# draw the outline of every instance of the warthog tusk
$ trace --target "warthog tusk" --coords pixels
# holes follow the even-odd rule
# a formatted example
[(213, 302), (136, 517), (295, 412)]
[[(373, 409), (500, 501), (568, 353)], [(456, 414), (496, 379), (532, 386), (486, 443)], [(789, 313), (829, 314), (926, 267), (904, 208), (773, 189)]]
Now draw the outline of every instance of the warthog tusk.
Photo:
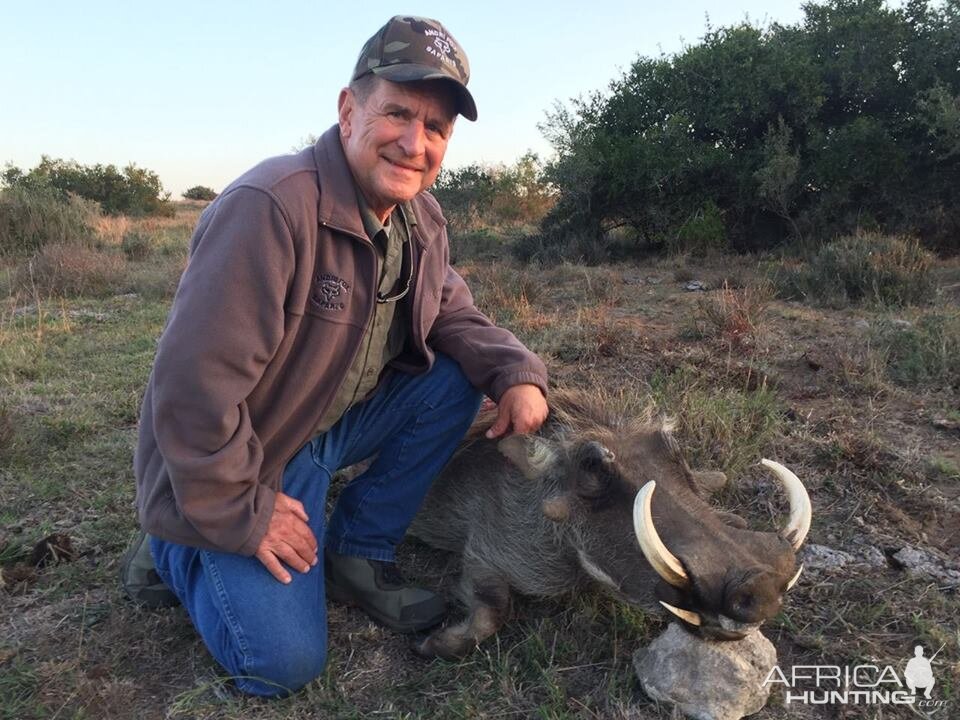
[(781, 532), (781, 536), (788, 540), (796, 551), (802, 546), (810, 527), (812, 516), (812, 506), (808, 495), (802, 483), (797, 476), (784, 466), (774, 461), (762, 459), (761, 463), (772, 471), (782, 485), (788, 496), (790, 508), (790, 514), (787, 524)]
[(692, 625), (699, 626), (703, 623), (702, 622), (699, 614), (695, 612), (678, 608), (671, 605), (663, 601), (659, 601), (661, 605), (665, 607), (668, 611)]
[(666, 547), (657, 534), (652, 517), (652, 495), (656, 486), (656, 481), (649, 481), (637, 493), (633, 509), (633, 520), (636, 537), (645, 557), (657, 574), (674, 587), (684, 588), (689, 585), (689, 579), (681, 563)]
[(792, 578), (787, 584), (786, 589), (789, 590), (795, 585), (804, 569), (802, 563), (800, 567)]

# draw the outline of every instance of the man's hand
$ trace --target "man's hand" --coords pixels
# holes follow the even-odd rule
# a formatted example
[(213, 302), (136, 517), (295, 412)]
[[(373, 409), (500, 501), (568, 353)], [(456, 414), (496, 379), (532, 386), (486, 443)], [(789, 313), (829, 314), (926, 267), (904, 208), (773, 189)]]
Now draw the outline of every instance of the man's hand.
[(317, 541), (307, 522), (309, 518), (302, 504), (295, 499), (281, 492), (277, 492), (273, 513), (266, 533), (262, 539), (255, 555), (273, 576), (286, 585), (293, 579), (280, 561), (303, 573), (308, 572), (318, 561), (317, 551), (318, 547)]
[(486, 437), (492, 439), (508, 434), (526, 434), (536, 432), (547, 417), (548, 407), (542, 392), (537, 386), (530, 384), (520, 384), (508, 388), (502, 395), (498, 404), (498, 415), (494, 425), (487, 430)]

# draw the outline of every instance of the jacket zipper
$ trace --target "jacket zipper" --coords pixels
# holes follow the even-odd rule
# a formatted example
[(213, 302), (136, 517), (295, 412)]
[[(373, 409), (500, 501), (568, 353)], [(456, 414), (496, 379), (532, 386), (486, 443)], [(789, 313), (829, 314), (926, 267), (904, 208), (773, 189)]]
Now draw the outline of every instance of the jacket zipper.
[[(333, 401), (341, 390), (344, 382), (362, 347), (363, 340), (371, 326), (373, 319), (376, 303), (376, 297), (377, 287), (375, 286), (371, 295), (372, 300), (370, 304), (363, 333), (359, 343), (356, 343), (345, 371), (338, 381), (335, 392), (330, 395), (327, 405), (323, 408), (318, 417), (318, 421), (323, 418)], [(321, 228), (326, 228), (351, 238), (368, 248), (369, 252), (373, 254), (374, 278), (379, 277), (379, 265), (377, 255), (372, 245), (369, 241), (349, 231), (330, 225), (322, 220), (318, 223)]]
[(425, 337), (419, 337), (421, 333), (423, 303), (420, 298), (422, 287), (422, 278), (424, 270), (424, 260), (429, 250), (423, 243), (418, 229), (416, 235), (416, 241), (420, 249), (420, 254), (418, 259), (415, 279), (412, 291), (413, 295), (411, 299), (413, 303), (412, 318), (412, 328), (414, 344), (418, 351), (426, 358), (428, 353)]

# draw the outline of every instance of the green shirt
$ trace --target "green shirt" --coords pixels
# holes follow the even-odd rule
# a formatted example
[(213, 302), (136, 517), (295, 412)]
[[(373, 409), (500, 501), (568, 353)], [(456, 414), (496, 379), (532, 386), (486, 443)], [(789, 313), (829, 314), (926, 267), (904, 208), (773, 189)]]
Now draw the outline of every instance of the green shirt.
[[(398, 302), (375, 302), (372, 322), (367, 326), (357, 354), (331, 404), (322, 417), (317, 433), (324, 433), (337, 422), (351, 406), (360, 402), (375, 388), (381, 373), (388, 363), (401, 353), (406, 339), (407, 331), (402, 319), (396, 312)], [(375, 250), (380, 274), (377, 295), (387, 297), (401, 293), (406, 285), (406, 278), (402, 278), (404, 247), (410, 240), (410, 225), (416, 225), (416, 219), (409, 202), (394, 208), (386, 224), (382, 224), (358, 190), (357, 198), (364, 229)]]

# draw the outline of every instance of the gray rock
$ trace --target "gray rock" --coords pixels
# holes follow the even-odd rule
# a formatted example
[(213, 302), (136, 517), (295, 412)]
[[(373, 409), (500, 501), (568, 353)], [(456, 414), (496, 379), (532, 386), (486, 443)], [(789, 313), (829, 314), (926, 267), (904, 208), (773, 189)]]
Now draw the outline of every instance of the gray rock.
[(871, 545), (864, 545), (858, 548), (859, 556), (862, 560), (864, 564), (874, 568), (886, 568), (888, 563), (882, 551)]
[(836, 570), (856, 561), (855, 556), (844, 551), (817, 544), (807, 543), (801, 550), (799, 559), (806, 570)]
[(708, 290), (705, 283), (701, 281), (694, 280), (688, 282), (684, 285), (684, 289), (689, 292), (702, 291)]
[(721, 642), (707, 642), (685, 631), (674, 623), (647, 648), (638, 650), (633, 657), (635, 671), (645, 693), (652, 699), (674, 705), (686, 715), (697, 720), (738, 720), (763, 708), (768, 698), (771, 686), (762, 683), (777, 662), (776, 652), (771, 642), (758, 631), (739, 641)]
[(960, 565), (948, 561), (927, 550), (907, 545), (893, 554), (893, 558), (903, 565), (909, 575), (917, 577), (927, 577), (933, 579), (942, 585), (953, 588), (960, 587)]
[(870, 544), (859, 544), (850, 548), (851, 552), (812, 543), (806, 543), (799, 553), (799, 560), (803, 565), (805, 571), (821, 571), (832, 572), (850, 566), (864, 566), (874, 568), (883, 568), (888, 564), (882, 552)]

